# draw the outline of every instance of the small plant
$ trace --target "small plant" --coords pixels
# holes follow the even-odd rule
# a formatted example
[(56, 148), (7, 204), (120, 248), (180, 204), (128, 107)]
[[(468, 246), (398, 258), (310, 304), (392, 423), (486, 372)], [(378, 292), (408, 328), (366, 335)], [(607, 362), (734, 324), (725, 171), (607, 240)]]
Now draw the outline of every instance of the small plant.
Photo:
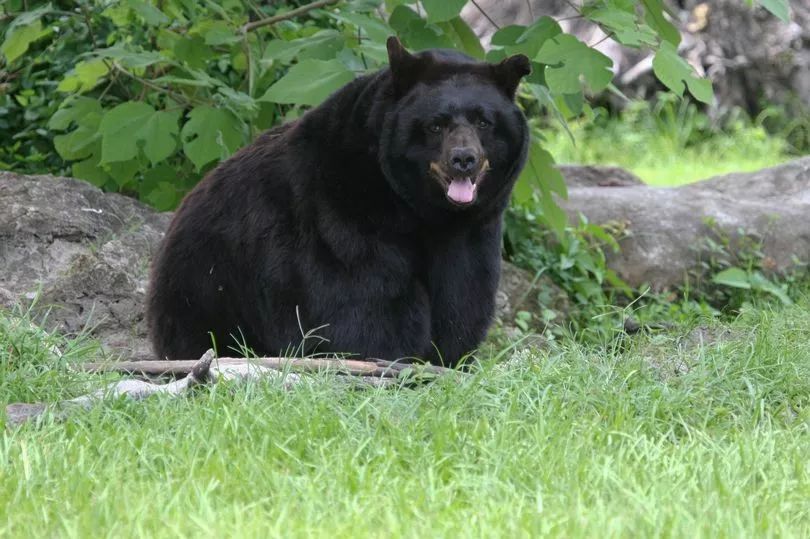
[[(777, 273), (775, 261), (763, 253), (763, 241), (760, 235), (739, 228), (734, 235), (722, 229), (713, 218), (703, 220), (710, 232), (694, 247), (701, 262), (698, 270), (692, 274), (698, 289), (703, 289), (709, 300), (714, 304), (736, 312), (745, 301), (751, 300), (751, 294), (767, 295), (775, 298), (784, 304), (791, 304), (792, 300), (788, 294), (789, 275)], [(706, 282), (707, 276), (711, 281)]]
[[(622, 233), (621, 226), (601, 226), (590, 223), (581, 215), (577, 226), (567, 226), (561, 235), (542, 229), (537, 213), (540, 205), (535, 203), (513, 208), (507, 215), (507, 231), (505, 244), (507, 257), (515, 264), (538, 274), (546, 275), (567, 293), (573, 304), (567, 320), (554, 320), (554, 316), (542, 315), (543, 325), (568, 324), (568, 328), (552, 327), (552, 331), (582, 330), (586, 327), (600, 335), (613, 331), (619, 316), (605, 316), (606, 311), (621, 297), (630, 299), (634, 291), (607, 266), (606, 249), (617, 251), (619, 247), (616, 237)], [(541, 308), (545, 313), (543, 290), (536, 291)], [(528, 325), (528, 320), (515, 321), (518, 326)]]

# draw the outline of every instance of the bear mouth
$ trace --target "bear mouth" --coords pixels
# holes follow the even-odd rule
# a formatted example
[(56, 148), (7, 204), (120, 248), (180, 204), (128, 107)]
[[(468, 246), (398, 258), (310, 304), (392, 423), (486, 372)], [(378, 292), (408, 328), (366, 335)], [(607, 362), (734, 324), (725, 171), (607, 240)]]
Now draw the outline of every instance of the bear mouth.
[(446, 198), (452, 203), (459, 206), (465, 206), (470, 205), (475, 202), (477, 195), (477, 190), (485, 175), (489, 168), (489, 163), (486, 159), (479, 170), (473, 174), (469, 175), (449, 174), (437, 163), (431, 161), (430, 170), (439, 183), (446, 195)]

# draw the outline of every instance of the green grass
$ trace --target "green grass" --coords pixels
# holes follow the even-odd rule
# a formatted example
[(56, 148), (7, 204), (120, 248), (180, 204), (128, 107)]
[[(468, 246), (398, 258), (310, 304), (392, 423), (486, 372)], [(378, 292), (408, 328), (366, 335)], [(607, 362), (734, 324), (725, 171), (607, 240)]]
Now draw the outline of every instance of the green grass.
[(636, 103), (627, 107), (620, 117), (608, 117), (603, 111), (594, 118), (584, 118), (568, 124), (574, 141), (562, 128), (553, 128), (543, 132), (547, 139), (545, 146), (560, 164), (596, 164), (620, 166), (633, 172), (649, 185), (664, 186), (677, 186), (732, 172), (749, 172), (783, 163), (791, 159), (788, 143), (782, 137), (771, 135), (758, 123), (739, 117), (725, 121), (722, 127), (712, 124), (711, 120), (686, 101), (678, 104), (664, 97), (652, 108), (645, 103)]
[[(751, 311), (724, 327), (712, 321), (705, 334), (728, 333), (726, 340), (699, 343), (686, 328), (599, 347), (565, 343), (547, 352), (523, 351), (499, 366), (488, 362), (464, 384), (444, 380), (416, 389), (351, 391), (322, 376), (286, 392), (273, 383), (208, 387), (182, 399), (152, 398), (144, 402), (107, 401), (62, 423), (47, 421), (0, 433), (0, 537), (70, 536), (421, 537), (769, 537), (806, 537), (810, 531), (810, 299), (795, 306)], [(69, 364), (90, 354), (90, 349), (75, 344), (65, 360), (56, 360), (42, 343), (67, 344), (58, 337), (44, 336), (7, 313), (0, 317), (0, 401), (53, 400), (86, 392), (91, 376), (70, 374)]]

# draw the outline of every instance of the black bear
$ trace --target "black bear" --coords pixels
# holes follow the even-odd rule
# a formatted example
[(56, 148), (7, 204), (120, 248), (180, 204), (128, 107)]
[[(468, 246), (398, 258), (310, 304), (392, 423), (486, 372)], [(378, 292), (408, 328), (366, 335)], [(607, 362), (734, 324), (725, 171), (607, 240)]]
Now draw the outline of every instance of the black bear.
[[(196, 359), (215, 341), (221, 350), (241, 342), (258, 355), (275, 355), (301, 345), (304, 353), (338, 353), (360, 358), (421, 360), (453, 366), (480, 344), (491, 322), (499, 274), (502, 220), (515, 181), (525, 162), (529, 138), (528, 125), (514, 99), (520, 79), (531, 72), (528, 58), (518, 54), (496, 64), (480, 62), (454, 51), (432, 50), (412, 55), (393, 37), (388, 40), (389, 67), (354, 80), (293, 122), (263, 133), (256, 141), (219, 165), (187, 195), (177, 211), (153, 263), (147, 313), (154, 351), (161, 359)], [(314, 328), (321, 339), (302, 341), (302, 332)]]

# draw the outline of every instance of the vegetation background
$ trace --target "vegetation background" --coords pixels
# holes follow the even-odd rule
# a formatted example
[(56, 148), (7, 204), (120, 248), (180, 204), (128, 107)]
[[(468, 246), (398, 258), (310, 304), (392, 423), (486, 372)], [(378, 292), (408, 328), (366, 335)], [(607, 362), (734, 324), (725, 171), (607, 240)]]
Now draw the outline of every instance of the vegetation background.
[[(756, 118), (737, 110), (719, 119), (705, 114), (713, 89), (676, 52), (680, 37), (661, 0), (600, 0), (573, 3), (580, 14), (625, 46), (651, 50), (661, 91), (655, 99), (609, 107), (597, 96), (616, 93), (610, 59), (544, 15), (530, 25), (501, 27), (486, 51), (460, 14), (466, 0), (363, 0), (304, 2), (147, 0), (5, 1), (0, 16), (0, 167), (20, 173), (70, 175), (138, 199), (160, 210), (171, 210), (206, 172), (265, 129), (295, 118), (352, 78), (385, 65), (385, 38), (396, 33), (409, 48), (451, 47), (493, 62), (518, 51), (532, 58), (534, 71), (518, 95), (534, 133), (530, 161), (515, 191), (504, 239), (504, 256), (538, 276), (549, 275), (574, 301), (569, 318), (546, 333), (546, 348), (526, 347), (519, 341), (555, 315), (551, 311), (517, 314), (525, 335), (493, 335), (482, 353), (480, 369), (464, 384), (438, 383), (429, 388), (356, 393), (321, 377), (290, 393), (271, 383), (215, 387), (182, 401), (155, 399), (144, 406), (115, 401), (64, 422), (48, 420), (0, 435), (0, 534), (12, 536), (152, 535), (417, 536), (627, 536), (807, 535), (810, 530), (808, 446), (808, 288), (801, 274), (753, 288), (729, 277), (701, 290), (681, 290), (666, 298), (626, 287), (606, 266), (604, 250), (617, 247), (611, 231), (585, 222), (568, 223), (557, 202), (567, 191), (554, 162), (623, 165), (654, 185), (675, 185), (734, 170), (755, 170), (809, 151), (769, 118), (780, 116), (779, 104), (771, 104)], [(41, 330), (28, 312), (0, 313), (0, 402), (56, 401), (90, 391), (103, 380), (76, 374), (69, 366), (92, 356), (96, 348), (85, 336), (67, 338)], [(756, 272), (761, 264), (756, 245), (733, 253), (721, 237), (711, 246), (717, 254), (715, 272)], [(631, 315), (642, 322), (663, 322), (670, 330), (629, 338), (623, 324)], [(740, 9), (765, 8), (773, 17), (788, 18), (788, 0), (740, 1)]]

